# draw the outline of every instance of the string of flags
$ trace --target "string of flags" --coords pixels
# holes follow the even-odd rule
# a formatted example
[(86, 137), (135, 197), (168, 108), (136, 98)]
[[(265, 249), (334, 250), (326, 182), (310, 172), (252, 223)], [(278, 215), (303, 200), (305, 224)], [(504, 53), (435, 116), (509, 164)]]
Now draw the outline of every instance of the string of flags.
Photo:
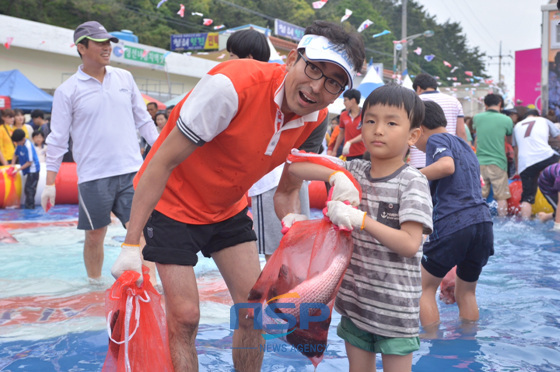
[[(184, 4), (180, 4), (180, 7), (177, 13), (180, 17), (184, 18), (185, 12), (185, 8)], [(203, 18), (203, 25), (206, 26), (210, 26), (212, 25), (214, 21), (212, 19), (208, 18)], [(204, 14), (199, 12), (191, 12), (191, 15), (194, 16), (204, 17)], [(222, 25), (218, 25), (214, 26), (214, 30), (218, 30), (226, 27), (223, 24)], [(158, 4), (157, 3), (157, 8), (159, 8), (168, 0), (160, 0)], [(327, 0), (324, 1), (325, 4)]]
[[(472, 71), (464, 71), (465, 75), (468, 76), (465, 80), (472, 83), (476, 80), (479, 81), (483, 81), (488, 84), (492, 84), (493, 80), (475, 76)], [(205, 14), (198, 12), (191, 12), (191, 16), (198, 16), (202, 18), (203, 24), (205, 26), (210, 26), (213, 24), (213, 20), (209, 18), (203, 18)], [(357, 30), (357, 32), (361, 33), (374, 24), (374, 22), (366, 18), (360, 25)], [(312, 7), (317, 10), (322, 8), (327, 4), (328, 0), (320, 0), (312, 2)], [(441, 61), (446, 67), (450, 68), (450, 73), (455, 73), (459, 68), (459, 66), (454, 66), (446, 60)], [(345, 13), (341, 18), (341, 23), (349, 19), (353, 12), (352, 10), (346, 8)], [(388, 30), (384, 30), (371, 36), (373, 38), (380, 37), (392, 33)], [(423, 56), (425, 61), (431, 62), (437, 57), (433, 54), (427, 54)], [(185, 8), (184, 4), (180, 4), (180, 8), (177, 14), (182, 17), (184, 17)], [(454, 81), (453, 85), (456, 86), (462, 84), (457, 81), (457, 77), (453, 76), (454, 77), (447, 77), (447, 80)], [(8, 50), (14, 38), (8, 38), (4, 45)], [(418, 47), (413, 51), (416, 55), (421, 56), (423, 51), (421, 47)], [(224, 24), (212, 26), (214, 30), (219, 30), (226, 27)], [(157, 5), (158, 9), (168, 0), (160, 0)], [(406, 41), (394, 41), (394, 43), (401, 43)], [(145, 50), (143, 56), (144, 58), (148, 54)], [(222, 55), (217, 58), (221, 59), (226, 55)], [(439, 80), (439, 77), (435, 76), (435, 78)]]

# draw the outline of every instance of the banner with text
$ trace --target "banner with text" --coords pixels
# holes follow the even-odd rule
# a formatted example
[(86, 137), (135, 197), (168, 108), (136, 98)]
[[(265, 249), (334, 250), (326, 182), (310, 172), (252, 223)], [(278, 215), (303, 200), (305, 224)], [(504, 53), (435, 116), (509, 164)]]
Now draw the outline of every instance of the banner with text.
[(183, 34), (175, 34), (171, 35), (171, 51), (192, 50), (219, 50), (219, 33), (215, 33), (205, 33)]
[(285, 37), (297, 41), (301, 40), (304, 34), (305, 29), (299, 26), (297, 26), (279, 19), (275, 19), (275, 35)]

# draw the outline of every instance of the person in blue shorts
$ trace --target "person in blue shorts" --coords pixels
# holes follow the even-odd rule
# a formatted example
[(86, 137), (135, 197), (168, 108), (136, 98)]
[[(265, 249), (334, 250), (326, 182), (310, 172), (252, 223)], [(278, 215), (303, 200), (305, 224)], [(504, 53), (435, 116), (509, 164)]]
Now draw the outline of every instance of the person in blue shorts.
[(448, 134), (446, 128), (447, 123), (442, 108), (435, 102), (425, 101), (425, 118), (421, 128), (423, 132), (416, 144), (417, 148), (426, 153), (426, 167), (420, 170), (429, 180), (433, 203), (433, 231), (424, 244), (422, 261), (422, 293), (420, 301), (420, 316), (421, 324), (427, 332), (439, 324), (439, 312), (435, 298), (437, 289), (445, 275), (456, 265), (457, 273), (455, 289), (455, 295), (459, 309), (459, 315), (463, 320), (475, 321), (479, 319), (479, 313), (475, 292), (478, 279), (490, 256), (494, 254), (493, 239), (493, 225), (489, 208), (482, 196), (480, 180), (480, 167), (476, 156), (468, 143), (461, 138)]
[(560, 215), (557, 213), (560, 206), (559, 200), (560, 192), (560, 163), (555, 163), (545, 168), (538, 177), (538, 186), (546, 200), (549, 202), (553, 209), (552, 213), (541, 212), (537, 213), (537, 217), (543, 222), (554, 219), (553, 231), (560, 231)]

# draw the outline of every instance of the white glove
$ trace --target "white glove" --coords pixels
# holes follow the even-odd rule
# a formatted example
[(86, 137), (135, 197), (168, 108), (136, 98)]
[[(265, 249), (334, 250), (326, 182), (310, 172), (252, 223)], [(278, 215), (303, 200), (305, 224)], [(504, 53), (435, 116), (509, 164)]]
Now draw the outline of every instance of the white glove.
[(343, 147), (342, 154), (346, 156), (348, 153), (349, 155), (351, 144), (350, 142), (346, 142)]
[(353, 206), (358, 206), (360, 201), (360, 197), (358, 189), (354, 185), (352, 181), (341, 171), (337, 171), (330, 175), (329, 180), (330, 185), (333, 187), (332, 196), (332, 200), (343, 201), (347, 201)]
[(560, 231), (560, 224), (559, 222), (555, 222), (553, 227), (552, 230), (555, 231)]
[(41, 197), (41, 204), (46, 213), (47, 212), (48, 212), (50, 208), (54, 206), (55, 205), (56, 189), (55, 185), (54, 184), (52, 185), (45, 185)]
[(121, 246), (121, 251), (111, 269), (111, 273), (116, 280), (126, 271), (135, 271), (141, 274), (137, 282), (138, 287), (143, 283), (142, 268), (142, 262), (140, 250), (140, 245), (131, 245), (124, 243)]
[(282, 224), (282, 231), (281, 229), (282, 234), (286, 234), (295, 222), (301, 221), (308, 220), (308, 217), (306, 215), (302, 214), (293, 213), (289, 213), (283, 218), (281, 222)]
[(350, 231), (354, 228), (360, 229), (360, 230), (364, 228), (366, 213), (340, 201), (333, 201), (335, 200), (327, 202), (327, 216), (333, 224), (337, 225), (341, 229)]

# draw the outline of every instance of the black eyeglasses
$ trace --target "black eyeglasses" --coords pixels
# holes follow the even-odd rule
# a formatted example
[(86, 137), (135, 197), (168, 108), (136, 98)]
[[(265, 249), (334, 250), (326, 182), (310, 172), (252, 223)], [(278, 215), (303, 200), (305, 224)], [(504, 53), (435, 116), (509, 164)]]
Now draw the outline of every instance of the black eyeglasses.
[(306, 64), (304, 71), (306, 75), (311, 79), (315, 80), (319, 80), (325, 77), (324, 83), (324, 87), (330, 94), (337, 95), (341, 93), (345, 89), (339, 82), (332, 78), (326, 76), (320, 68), (306, 59), (301, 52), (297, 52)]

